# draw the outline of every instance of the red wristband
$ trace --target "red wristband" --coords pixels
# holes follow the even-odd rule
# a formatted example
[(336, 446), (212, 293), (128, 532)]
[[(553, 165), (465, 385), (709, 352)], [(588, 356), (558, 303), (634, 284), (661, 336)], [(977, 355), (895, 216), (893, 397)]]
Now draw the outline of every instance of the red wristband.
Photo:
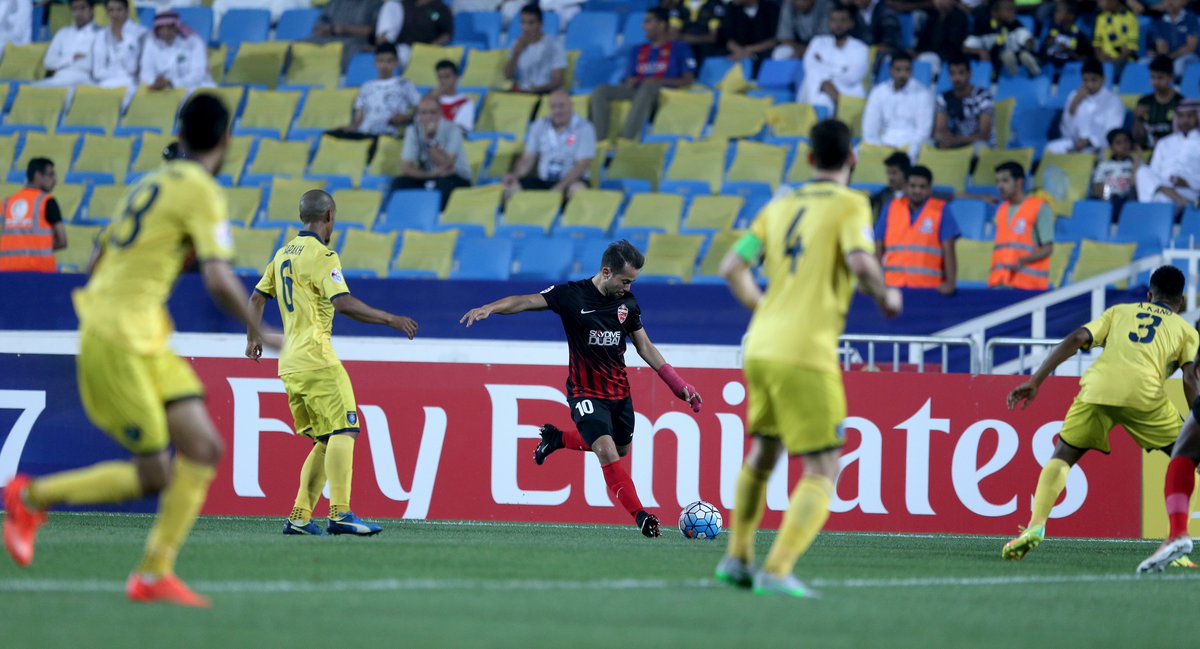
[(671, 390), (673, 394), (679, 395), (687, 386), (686, 382), (670, 364), (664, 364), (657, 370), (658, 375)]

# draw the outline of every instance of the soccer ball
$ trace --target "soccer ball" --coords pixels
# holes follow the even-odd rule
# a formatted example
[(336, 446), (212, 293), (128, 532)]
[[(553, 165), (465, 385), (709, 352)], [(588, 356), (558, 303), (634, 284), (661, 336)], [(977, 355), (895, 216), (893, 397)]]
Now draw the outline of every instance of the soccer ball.
[(711, 540), (716, 538), (720, 533), (723, 522), (722, 513), (710, 503), (703, 501), (697, 501), (686, 506), (682, 511), (679, 517), (679, 529), (684, 537), (690, 539), (704, 539)]

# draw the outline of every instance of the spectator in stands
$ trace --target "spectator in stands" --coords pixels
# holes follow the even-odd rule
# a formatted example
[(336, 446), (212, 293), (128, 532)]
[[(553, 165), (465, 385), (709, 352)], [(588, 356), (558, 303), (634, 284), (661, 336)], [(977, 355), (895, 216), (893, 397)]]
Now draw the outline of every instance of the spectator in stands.
[(867, 144), (906, 149), (911, 158), (915, 158), (920, 148), (930, 137), (934, 119), (934, 98), (924, 85), (912, 78), (913, 66), (912, 58), (906, 51), (893, 54), (889, 69), (891, 77), (890, 82), (876, 84), (868, 97), (863, 114), (862, 129), (863, 139)]
[(1039, 54), (1042, 64), (1052, 66), (1055, 71), (1055, 78), (1059, 75), (1063, 66), (1068, 62), (1084, 60), (1093, 57), (1093, 51), (1090, 41), (1077, 24), (1078, 10), (1075, 0), (1058, 0), (1055, 5), (1052, 24), (1050, 25), (1040, 49)]
[[(454, 35), (453, 13), (442, 0), (403, 0), (403, 20), (397, 44), (404, 49), (410, 48), (413, 44), (420, 43), (441, 46), (449, 45)], [(402, 59), (407, 60), (407, 55), (403, 55)]]
[(1030, 290), (1046, 290), (1048, 286), (1050, 259), (1053, 250), (1054, 216), (1049, 206), (1040, 198), (1025, 194), (1025, 169), (1018, 162), (1006, 162), (996, 167), (996, 186), (1002, 201), (995, 215), (995, 244), (988, 283), (989, 288), (1001, 287)]
[(876, 221), (875, 240), (879, 243), (876, 252), (884, 271), (885, 281), (888, 287), (935, 289), (943, 295), (953, 295), (956, 289), (956, 268), (955, 241), (962, 235), (953, 216), (946, 208), (946, 201), (933, 197), (932, 189), (933, 179), (932, 172), (924, 166), (916, 166), (909, 171), (904, 195), (889, 202), (884, 216)]
[(949, 60), (948, 69), (951, 82), (951, 89), (937, 96), (933, 137), (937, 148), (949, 149), (971, 146), (978, 150), (992, 145), (994, 141), (993, 129), (994, 111), (993, 99), (990, 91), (977, 87), (971, 83), (971, 72), (969, 60), (960, 55)]
[(422, 98), (418, 105), (415, 120), (406, 128), (401, 158), (403, 163), (402, 175), (393, 181), (391, 190), (410, 189), (438, 190), (441, 197), (441, 208), (445, 207), (451, 193), (456, 188), (470, 186), (471, 170), (467, 158), (462, 131), (454, 124), (442, 118), (441, 108), (433, 97)]
[(381, 43), (375, 47), (375, 65), (379, 78), (368, 81), (361, 87), (355, 100), (352, 121), (346, 126), (327, 132), (331, 136), (344, 139), (361, 140), (368, 139), (373, 141), (370, 154), (372, 158), (379, 136), (399, 137), (400, 129), (412, 123), (416, 107), (421, 99), (419, 91), (409, 80), (394, 75), (398, 65), (396, 47), (390, 43)]
[(341, 42), (343, 46), (341, 68), (345, 69), (350, 59), (356, 54), (370, 50), (377, 28), (382, 4), (381, 0), (330, 0), (323, 8), (309, 42), (320, 43)]
[(829, 33), (829, 12), (833, 4), (832, 0), (785, 0), (782, 5), (776, 39), (778, 43), (771, 56), (777, 60), (802, 59), (812, 38)]
[(972, 35), (965, 40), (963, 46), (966, 53), (985, 61), (991, 61), (996, 70), (1003, 66), (1010, 76), (1016, 76), (1022, 66), (1032, 78), (1040, 75), (1040, 67), (1035, 56), (1036, 42), (1032, 34), (1016, 18), (1015, 2), (1011, 0), (993, 0), (990, 10), (990, 19), (985, 21), (977, 20)]
[(1097, 59), (1090, 59), (1083, 64), (1081, 86), (1069, 94), (1060, 124), (1061, 138), (1047, 143), (1045, 150), (1051, 153), (1087, 153), (1101, 150), (1106, 146), (1108, 132), (1123, 125), (1126, 110), (1120, 97), (1106, 86), (1103, 65)]
[(752, 73), (756, 74), (761, 62), (769, 56), (777, 43), (776, 36), (778, 29), (781, 9), (775, 0), (734, 0), (730, 4), (718, 38), (722, 41), (729, 53), (729, 59), (738, 62), (746, 60), (752, 61)]
[(430, 94), (437, 99), (442, 111), (443, 118), (458, 125), (466, 135), (473, 130), (476, 112), (475, 102), (469, 95), (459, 93), (457, 86), (459, 78), (459, 70), (457, 65), (449, 60), (440, 60), (434, 68), (438, 79), (438, 85)]
[(660, 88), (685, 88), (695, 82), (696, 62), (690, 47), (685, 43), (669, 40), (669, 14), (663, 8), (653, 8), (647, 12), (643, 20), (643, 29), (648, 42), (632, 50), (623, 83), (619, 86), (602, 85), (594, 90), (591, 99), (591, 114), (596, 132), (601, 139), (607, 138), (611, 113), (610, 103), (615, 100), (633, 100), (620, 137), (634, 140), (639, 139), (643, 127), (657, 105)]
[(523, 153), (512, 172), (503, 178), (505, 201), (521, 189), (549, 190), (562, 194), (564, 201), (568, 200), (578, 191), (588, 186), (588, 177), (596, 146), (596, 135), (591, 123), (574, 112), (570, 96), (564, 91), (556, 91), (549, 96), (550, 116), (533, 122), (528, 132)]
[(139, 69), (139, 83), (154, 91), (175, 88), (181, 88), (191, 91), (197, 88), (214, 86), (209, 74), (207, 47), (203, 40), (181, 21), (178, 14), (172, 11), (156, 14), (153, 26), (153, 36), (145, 39)]
[(1136, 171), (1136, 189), (1139, 202), (1170, 202), (1181, 208), (1193, 203), (1200, 197), (1200, 133), (1197, 129), (1200, 124), (1197, 113), (1200, 108), (1200, 102), (1185, 101), (1177, 108), (1175, 116), (1175, 132), (1158, 141), (1149, 165), (1140, 165)]
[(831, 9), (829, 17), (830, 34), (817, 36), (812, 39), (804, 55), (805, 78), (798, 91), (797, 102), (822, 107), (833, 114), (840, 96), (864, 97), (863, 81), (869, 70), (869, 47), (851, 35), (854, 24), (850, 10), (842, 4)]
[(33, 85), (56, 87), (73, 87), (77, 85), (92, 83), (92, 59), (93, 47), (100, 30), (93, 22), (93, 9), (89, 0), (71, 0), (70, 5), (72, 23), (61, 28), (55, 34), (44, 57), (44, 67), (54, 75)]
[(662, 0), (659, 6), (669, 13), (670, 39), (686, 43), (691, 47), (699, 63), (709, 56), (725, 52), (718, 44), (718, 34), (727, 14), (727, 5), (721, 0)]
[(1173, 129), (1174, 112), (1183, 100), (1183, 96), (1175, 89), (1173, 77), (1174, 73), (1173, 62), (1167, 57), (1158, 55), (1150, 64), (1150, 77), (1152, 92), (1140, 98), (1136, 104), (1132, 134), (1135, 142), (1145, 148), (1153, 149), (1158, 140), (1170, 134)]
[(563, 85), (567, 64), (566, 52), (560, 40), (546, 35), (543, 31), (543, 11), (535, 4), (529, 4), (521, 9), (520, 15), (521, 33), (510, 49), (510, 55), (505, 67), (505, 78), (513, 81), (512, 91), (538, 94), (544, 94), (560, 89)]
[(137, 23), (129, 19), (129, 7), (128, 0), (108, 0), (106, 7), (110, 25), (99, 33), (94, 41), (92, 57), (93, 65), (92, 79), (96, 85), (108, 88), (128, 88), (127, 101), (131, 99), (137, 85), (138, 67), (147, 30)]
[(32, 0), (0, 0), (0, 55), (2, 57), (4, 46), (10, 44), (16, 47), (28, 45), (32, 40)]
[(929, 63), (935, 71), (940, 71), (943, 62), (963, 54), (963, 44), (970, 34), (970, 26), (968, 14), (953, 0), (933, 0), (933, 11), (924, 13), (924, 18), (917, 30), (917, 60)]
[(27, 184), (24, 188), (3, 201), (3, 228), (4, 236), (0, 237), (0, 272), (57, 272), (57, 267), (53, 252), (67, 247), (67, 235), (59, 205), (50, 194), (56, 184), (55, 166), (51, 160), (43, 157), (34, 157), (28, 162), (26, 172)]
[(857, 10), (855, 14), (855, 27), (852, 33), (853, 36), (876, 49), (876, 58), (873, 69), (878, 70), (885, 58), (893, 52), (900, 50), (901, 28), (899, 19), (895, 11), (883, 0), (852, 0), (854, 6)]
[(1101, 11), (1097, 16), (1095, 23), (1093, 44), (1096, 55), (1101, 62), (1111, 62), (1115, 64), (1115, 76), (1119, 78), (1125, 62), (1137, 60), (1139, 48), (1139, 26), (1136, 15), (1125, 6), (1122, 0), (1098, 0), (1097, 4)]
[(1196, 53), (1197, 46), (1200, 42), (1200, 21), (1184, 7), (1184, 0), (1162, 0), (1158, 6), (1163, 12), (1162, 18), (1151, 25), (1151, 35), (1154, 52), (1158, 55), (1170, 58), (1174, 65), (1174, 75), (1181, 78), (1188, 63), (1200, 61)]
[(1108, 133), (1108, 142), (1110, 154), (1109, 159), (1101, 159), (1097, 165), (1092, 177), (1091, 198), (1112, 202), (1114, 218), (1120, 211), (1121, 206), (1128, 200), (1135, 197), (1135, 177), (1141, 151), (1135, 147), (1130, 133), (1123, 129), (1114, 129)]
[(892, 154), (884, 161), (887, 186), (872, 194), (870, 198), (872, 210), (877, 220), (881, 217), (884, 208), (893, 200), (903, 197), (907, 184), (907, 177), (911, 169), (911, 161), (906, 153), (897, 152)]

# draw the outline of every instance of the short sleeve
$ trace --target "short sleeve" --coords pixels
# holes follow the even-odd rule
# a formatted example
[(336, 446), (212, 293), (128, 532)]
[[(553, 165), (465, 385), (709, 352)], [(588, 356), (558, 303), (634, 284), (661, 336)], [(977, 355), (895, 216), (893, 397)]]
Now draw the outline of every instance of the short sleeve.
[(540, 292), (545, 299), (550, 310), (557, 313), (561, 313), (568, 308), (569, 285), (552, 285)]
[(1090, 349), (1096, 347), (1102, 347), (1105, 345), (1111, 326), (1114, 310), (1115, 307), (1105, 310), (1097, 319), (1087, 323), (1082, 327), (1088, 330), (1092, 337), (1092, 343), (1085, 348)]
[(551, 70), (565, 70), (568, 65), (566, 51), (562, 43), (556, 39), (552, 41), (553, 44), (551, 54)]
[(316, 265), (315, 269), (320, 275), (312, 278), (314, 286), (319, 287), (322, 297), (330, 300), (350, 292), (343, 275), (339, 257), (336, 252), (330, 251), (322, 258), (320, 263)]
[[(947, 206), (944, 211), (943, 217), (941, 220), (939, 232), (939, 241), (943, 243), (962, 237), (962, 232), (958, 225), (951, 208)], [(881, 238), (877, 233), (877, 240)]]
[(624, 322), (622, 324), (624, 331), (631, 334), (642, 329), (643, 327), (640, 308), (636, 301), (631, 299), (628, 302), (629, 311)]
[(1181, 367), (1195, 360), (1197, 353), (1200, 353), (1200, 336), (1195, 328), (1187, 326), (1185, 339), (1179, 351), (1179, 356), (1176, 360), (1178, 365)]
[(935, 100), (935, 109), (937, 114), (944, 114), (948, 113), (947, 107), (947, 103), (944, 94), (937, 94)]
[(262, 276), (255, 287), (255, 291), (268, 298), (274, 298), (276, 294), (274, 266), (274, 259), (266, 267)]
[(1105, 181), (1106, 171), (1106, 167), (1103, 162), (1097, 165), (1093, 173), (1091, 182), (1094, 184), (1097, 183), (1101, 183)]
[(403, 79), (401, 87), (401, 94), (403, 98), (405, 114), (414, 112), (422, 97), (417, 87), (412, 83)]
[(1040, 208), (1035, 223), (1035, 241), (1036, 245), (1040, 246), (1052, 244), (1054, 240), (1054, 215), (1051, 209), (1047, 205), (1043, 204)]
[(364, 85), (359, 91), (356, 96), (353, 107), (354, 112), (365, 110), (366, 104), (365, 94), (366, 88)]
[(870, 207), (865, 197), (856, 196), (849, 203), (849, 210), (843, 219), (839, 236), (841, 252), (843, 256), (858, 251), (874, 254), (875, 250), (875, 240)]
[[(184, 225), (190, 238), (198, 260), (203, 261), (217, 260), (228, 261), (234, 256), (232, 236), (227, 218), (228, 210), (224, 194), (212, 180), (205, 182), (195, 182), (190, 185), (195, 188), (195, 194), (184, 199), (181, 203), (193, 205), (184, 221)], [(187, 198), (199, 199), (193, 201)]]
[(526, 135), (524, 147), (524, 153), (529, 154), (540, 154), (537, 144), (543, 140), (542, 135), (544, 120), (537, 120), (530, 125)]
[(594, 127), (589, 123), (585, 122), (579, 130), (578, 155), (579, 159), (591, 159), (595, 157), (596, 153), (596, 139)]
[(418, 162), (419, 151), (418, 150), (418, 137), (413, 126), (409, 125), (405, 130), (401, 159), (404, 162), (414, 163)]
[(44, 215), (46, 223), (51, 226), (55, 225), (62, 222), (63, 218), (60, 207), (56, 200), (51, 196), (46, 202)]

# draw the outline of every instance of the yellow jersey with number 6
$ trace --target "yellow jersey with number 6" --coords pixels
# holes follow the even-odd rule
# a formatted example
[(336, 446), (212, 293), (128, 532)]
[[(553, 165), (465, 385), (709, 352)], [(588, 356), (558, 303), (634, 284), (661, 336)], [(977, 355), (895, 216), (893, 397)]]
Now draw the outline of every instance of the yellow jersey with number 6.
[(761, 243), (763, 264), (768, 282), (766, 294), (755, 310), (748, 330), (745, 354), (747, 358), (765, 359), (819, 370), (838, 371), (837, 347), (855, 287), (855, 280), (844, 260), (847, 254), (858, 251), (874, 254), (874, 242), (870, 204), (865, 194), (827, 181), (808, 183), (790, 195), (773, 200), (762, 210), (750, 227), (750, 231)]
[(1092, 347), (1104, 347), (1101, 355), (1083, 375), (1080, 382), (1079, 400), (1089, 404), (1123, 406), (1146, 410), (1159, 406), (1167, 400), (1163, 382), (1178, 369), (1194, 361), (1200, 342), (1200, 334), (1181, 317), (1168, 307), (1155, 303), (1119, 304), (1108, 309), (1095, 320), (1083, 326), (1092, 334)]
[(87, 285), (72, 295), (81, 328), (136, 354), (152, 354), (166, 349), (173, 327), (166, 305), (178, 276), (193, 251), (198, 262), (214, 260), (229, 261), (234, 253), (227, 217), (227, 204), (223, 193), (207, 170), (194, 161), (176, 160), (144, 177), (126, 193), (118, 207), (119, 216), (101, 235), (102, 256)]

